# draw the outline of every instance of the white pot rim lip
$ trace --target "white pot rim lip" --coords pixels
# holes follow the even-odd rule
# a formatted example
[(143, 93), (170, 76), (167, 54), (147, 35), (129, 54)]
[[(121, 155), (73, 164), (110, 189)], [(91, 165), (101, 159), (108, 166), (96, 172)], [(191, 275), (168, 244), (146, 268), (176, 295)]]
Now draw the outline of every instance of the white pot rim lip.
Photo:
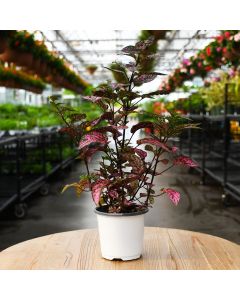
[(140, 211), (127, 213), (109, 213), (99, 210), (102, 208), (100, 207), (96, 207), (94, 210), (95, 213), (99, 215), (107, 216), (112, 217), (122, 217), (135, 216), (145, 214), (150, 210), (147, 208), (146, 208)]

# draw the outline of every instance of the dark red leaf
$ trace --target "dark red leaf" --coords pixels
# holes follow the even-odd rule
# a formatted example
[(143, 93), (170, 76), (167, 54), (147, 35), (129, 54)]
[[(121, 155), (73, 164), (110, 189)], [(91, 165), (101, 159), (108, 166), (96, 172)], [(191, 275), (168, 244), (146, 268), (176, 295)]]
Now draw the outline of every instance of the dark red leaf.
[(138, 130), (144, 128), (149, 128), (153, 129), (154, 128), (154, 124), (152, 122), (148, 121), (146, 122), (140, 122), (137, 124), (132, 126), (131, 131), (132, 135), (133, 134)]
[(121, 51), (125, 53), (133, 54), (138, 52), (136, 48), (135, 47), (130, 45), (131, 46), (128, 46), (124, 47)]
[(135, 48), (139, 50), (145, 50), (147, 47), (147, 43), (144, 41), (140, 41), (135, 44)]
[(99, 128), (94, 129), (95, 132), (99, 132), (103, 133), (110, 132), (116, 137), (118, 137), (122, 135), (122, 133), (118, 131), (116, 126), (109, 125), (111, 126), (106, 126)]
[(149, 73), (151, 74), (143, 74), (136, 78), (135, 77), (134, 83), (137, 84), (142, 84), (150, 82), (154, 80), (157, 76), (157, 74), (153, 74)]
[(104, 113), (98, 118), (90, 122), (92, 123), (89, 125), (94, 126), (95, 126), (101, 122), (103, 120), (109, 120), (107, 121), (113, 120), (114, 116), (115, 115), (111, 112), (106, 112)]
[(135, 148), (134, 150), (138, 155), (141, 159), (145, 159), (147, 155), (147, 152), (143, 151), (145, 150)]
[(158, 161), (162, 163), (165, 165), (169, 163), (169, 160), (167, 159), (163, 159), (161, 160)]
[(133, 62), (131, 62), (125, 65), (125, 66), (129, 71), (134, 72), (136, 69), (136, 64)]
[(156, 139), (148, 138), (142, 138), (144, 139), (137, 140), (137, 142), (139, 145), (142, 144), (149, 144), (154, 145), (163, 149), (168, 152), (172, 152), (171, 151), (167, 145), (163, 143)]

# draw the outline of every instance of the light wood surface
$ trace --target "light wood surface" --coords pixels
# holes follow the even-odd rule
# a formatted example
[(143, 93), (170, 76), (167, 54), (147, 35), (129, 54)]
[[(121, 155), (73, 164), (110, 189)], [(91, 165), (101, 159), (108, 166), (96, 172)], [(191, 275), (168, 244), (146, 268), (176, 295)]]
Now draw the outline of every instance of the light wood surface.
[(200, 233), (181, 230), (163, 228), (149, 227), (145, 229), (145, 236), (143, 256), (137, 260), (125, 262), (119, 261), (110, 261), (106, 260), (101, 257), (98, 234), (96, 229), (92, 229), (73, 231), (54, 234), (27, 241), (13, 246), (5, 250), (0, 253), (0, 269), (85, 269), (139, 269), (175, 269), (179, 270), (192, 269), (240, 269), (240, 246), (226, 240), (213, 236)]

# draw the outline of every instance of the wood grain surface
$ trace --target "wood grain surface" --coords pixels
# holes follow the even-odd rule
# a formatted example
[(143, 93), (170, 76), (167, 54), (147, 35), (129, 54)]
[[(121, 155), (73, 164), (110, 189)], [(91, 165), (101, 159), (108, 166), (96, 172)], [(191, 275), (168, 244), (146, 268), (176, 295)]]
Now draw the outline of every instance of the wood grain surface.
[(182, 270), (192, 269), (197, 270), (219, 269), (223, 270), (230, 269), (240, 269), (240, 246), (224, 239), (209, 235), (200, 233), (181, 230), (164, 228), (149, 227), (145, 228), (144, 249), (142, 257), (137, 260), (125, 262), (119, 261), (110, 261), (106, 260), (101, 257), (98, 235), (97, 229), (90, 229), (66, 232), (49, 235), (27, 241), (13, 246), (5, 250), (0, 253), (0, 269), (22, 269), (26, 270), (39, 269), (77, 269), (81, 270), (86, 269), (100, 269), (104, 270), (109, 269), (129, 269), (140, 270), (144, 269), (151, 270), (155, 269)]

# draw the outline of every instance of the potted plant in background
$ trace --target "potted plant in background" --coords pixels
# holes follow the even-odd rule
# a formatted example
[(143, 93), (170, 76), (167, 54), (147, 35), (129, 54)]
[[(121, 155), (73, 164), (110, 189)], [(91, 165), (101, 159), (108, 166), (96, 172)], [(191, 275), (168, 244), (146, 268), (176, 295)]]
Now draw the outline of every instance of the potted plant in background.
[[(152, 44), (153, 40), (149, 39), (121, 49), (123, 54), (129, 56), (130, 60), (127, 64), (117, 63), (119, 67), (110, 71), (119, 72), (126, 78), (126, 83), (116, 83), (102, 84), (93, 91), (93, 95), (84, 97), (88, 101), (95, 103), (102, 111), (101, 116), (91, 121), (86, 120), (86, 115), (76, 112), (73, 108), (65, 106), (53, 97), (49, 99), (66, 125), (62, 130), (70, 135), (78, 146), (79, 152), (79, 158), (83, 158), (86, 168), (86, 175), (80, 177), (79, 181), (65, 186), (63, 192), (70, 187), (75, 188), (78, 195), (83, 191), (90, 191), (96, 206), (95, 213), (97, 214), (102, 256), (107, 259), (117, 259), (128, 260), (140, 258), (142, 251), (144, 227), (144, 216), (152, 205), (157, 197), (166, 194), (175, 205), (179, 202), (180, 194), (176, 191), (167, 187), (154, 186), (154, 178), (161, 175), (174, 166), (182, 165), (195, 167), (196, 163), (187, 157), (178, 155), (177, 148), (169, 144), (169, 139), (179, 134), (184, 128), (193, 126), (188, 120), (182, 119), (178, 114), (170, 113), (166, 117), (153, 113), (148, 113), (149, 121), (145, 117), (145, 121), (130, 126), (128, 116), (132, 113), (137, 111), (139, 102), (146, 98), (150, 98), (163, 92), (158, 91), (145, 94), (136, 91), (135, 87), (153, 80), (162, 73), (152, 72), (144, 75), (139, 69), (141, 65), (141, 59), (148, 60), (141, 55)], [(151, 128), (153, 133), (150, 137), (138, 139), (136, 145), (132, 142), (134, 135), (142, 128)], [(98, 152), (102, 153), (101, 160), (98, 170), (90, 170), (89, 163), (93, 155)], [(165, 168), (160, 170), (156, 169), (160, 165)], [(87, 131), (90, 126), (91, 130)]]

